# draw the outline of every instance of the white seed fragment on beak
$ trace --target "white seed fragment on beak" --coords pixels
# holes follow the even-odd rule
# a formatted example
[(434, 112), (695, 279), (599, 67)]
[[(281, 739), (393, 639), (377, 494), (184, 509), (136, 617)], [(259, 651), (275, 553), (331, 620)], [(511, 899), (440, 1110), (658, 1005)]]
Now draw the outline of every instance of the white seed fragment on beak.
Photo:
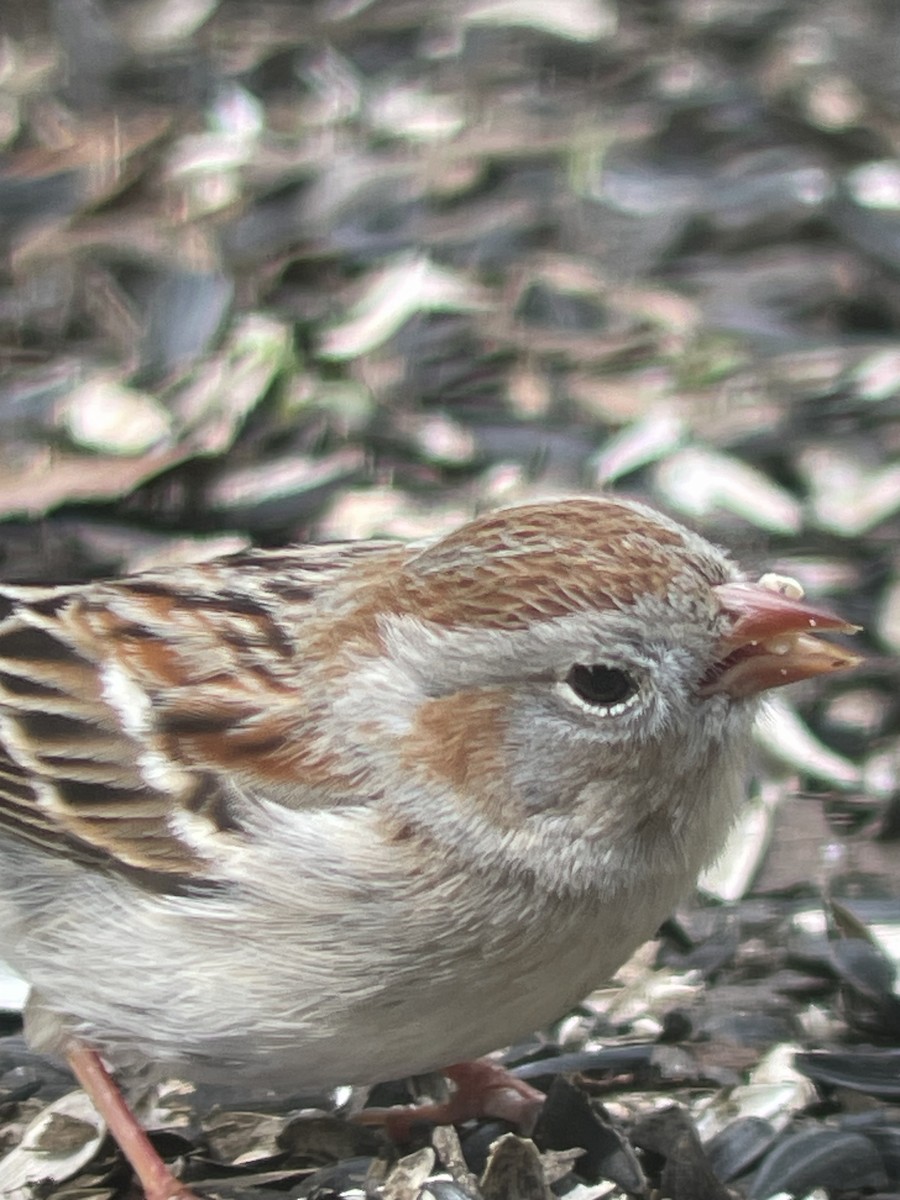
[(769, 572), (761, 576), (758, 582), (760, 587), (780, 594), (791, 600), (802, 600), (805, 594), (802, 586), (796, 579), (773, 572)]
[(796, 648), (796, 636), (787, 635), (785, 636), (768, 639), (762, 643), (764, 648), (767, 653), (781, 656), (789, 653)]

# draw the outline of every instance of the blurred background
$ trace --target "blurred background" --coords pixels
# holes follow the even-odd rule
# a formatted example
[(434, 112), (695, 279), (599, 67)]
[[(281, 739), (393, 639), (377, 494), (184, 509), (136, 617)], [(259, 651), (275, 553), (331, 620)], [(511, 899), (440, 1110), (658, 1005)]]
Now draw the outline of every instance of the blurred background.
[[(794, 690), (764, 726), (747, 822), (697, 908), (685, 912), (656, 950), (658, 993), (639, 974), (643, 1008), (593, 1006), (519, 1056), (527, 1060), (643, 1033), (680, 1043), (731, 1047), (711, 1085), (708, 1050), (683, 1096), (707, 1142), (731, 1126), (698, 1116), (782, 1045), (799, 1045), (803, 1067), (766, 1120), (765, 1144), (716, 1174), (762, 1198), (802, 1159), (791, 1137), (831, 1137), (810, 1156), (821, 1166), (784, 1189), (900, 1188), (897, 964), (900, 939), (896, 845), (900, 808), (900, 7), (888, 0), (320, 0), (39, 0), (0, 11), (0, 576), (7, 580), (91, 577), (289, 541), (434, 534), (487, 507), (537, 496), (611, 488), (652, 502), (731, 548), (752, 573), (778, 569), (862, 626), (867, 663), (856, 675)], [(703, 1200), (702, 1185), (671, 1170), (665, 1194)], [(672, 978), (699, 980), (691, 993), (666, 991)]]

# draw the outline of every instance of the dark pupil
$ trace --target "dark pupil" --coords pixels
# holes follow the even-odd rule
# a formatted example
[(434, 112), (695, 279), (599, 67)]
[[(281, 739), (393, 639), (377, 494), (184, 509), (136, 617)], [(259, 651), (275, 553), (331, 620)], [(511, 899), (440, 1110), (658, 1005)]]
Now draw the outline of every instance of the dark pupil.
[(637, 686), (633, 678), (625, 670), (599, 665), (588, 665), (576, 664), (569, 671), (566, 681), (576, 694), (587, 703), (605, 706), (611, 706), (626, 700), (636, 692)]

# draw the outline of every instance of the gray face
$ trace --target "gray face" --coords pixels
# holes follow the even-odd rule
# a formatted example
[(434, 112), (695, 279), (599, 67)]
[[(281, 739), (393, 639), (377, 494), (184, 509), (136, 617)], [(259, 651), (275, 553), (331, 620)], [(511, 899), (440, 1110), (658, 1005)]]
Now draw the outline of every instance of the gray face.
[[(631, 578), (627, 598), (607, 590), (596, 607), (582, 602), (582, 593), (558, 578), (559, 592), (578, 595), (569, 611), (551, 616), (534, 615), (520, 627), (491, 627), (486, 620), (452, 626), (403, 614), (383, 618), (380, 628), (388, 659), (360, 669), (355, 678), (368, 702), (369, 724), (390, 770), (397, 748), (414, 770), (417, 793), (396, 792), (393, 800), (414, 820), (424, 814), (448, 845), (475, 846), (482, 857), (495, 842), (500, 856), (542, 873), (549, 887), (554, 869), (566, 886), (606, 889), (649, 871), (692, 873), (714, 854), (739, 802), (756, 701), (700, 696), (701, 681), (716, 661), (717, 649), (727, 622), (712, 588), (736, 574), (727, 559), (698, 538), (698, 548), (679, 546), (664, 578), (655, 560), (645, 591)], [(459, 745), (451, 754), (443, 741), (451, 728)], [(594, 573), (603, 571), (604, 561), (589, 564)], [(484, 829), (473, 839), (473, 824)]]

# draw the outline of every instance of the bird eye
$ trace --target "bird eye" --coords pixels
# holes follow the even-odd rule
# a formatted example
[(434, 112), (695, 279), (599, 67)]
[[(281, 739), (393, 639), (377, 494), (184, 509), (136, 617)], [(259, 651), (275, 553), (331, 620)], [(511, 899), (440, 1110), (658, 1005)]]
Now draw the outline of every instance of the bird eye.
[(569, 670), (565, 681), (579, 699), (585, 703), (600, 708), (615, 709), (619, 706), (625, 706), (637, 694), (638, 684), (630, 674), (623, 669), (596, 664), (588, 665), (576, 664)]

